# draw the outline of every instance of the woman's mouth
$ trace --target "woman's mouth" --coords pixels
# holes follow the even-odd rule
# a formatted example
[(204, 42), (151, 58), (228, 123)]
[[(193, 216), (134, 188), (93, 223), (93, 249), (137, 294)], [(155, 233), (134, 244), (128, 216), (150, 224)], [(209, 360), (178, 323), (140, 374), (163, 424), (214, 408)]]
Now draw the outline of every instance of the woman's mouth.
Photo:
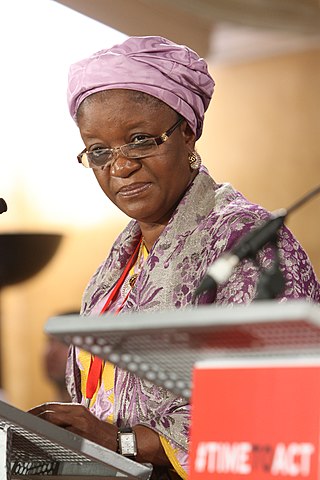
[(149, 189), (151, 185), (151, 183), (135, 183), (123, 187), (118, 191), (118, 195), (123, 197), (127, 197), (139, 195)]

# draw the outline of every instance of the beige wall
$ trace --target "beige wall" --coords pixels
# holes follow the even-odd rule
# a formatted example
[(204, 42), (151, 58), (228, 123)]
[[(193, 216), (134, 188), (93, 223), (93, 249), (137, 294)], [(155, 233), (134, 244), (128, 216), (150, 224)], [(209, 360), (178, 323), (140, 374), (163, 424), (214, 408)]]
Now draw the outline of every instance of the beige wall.
[[(216, 82), (215, 94), (205, 121), (206, 128), (198, 147), (200, 153), (216, 181), (229, 181), (252, 201), (259, 203), (271, 210), (289, 206), (302, 195), (320, 183), (320, 50), (308, 52), (275, 57), (239, 65), (212, 66), (211, 72)], [(320, 275), (320, 195), (287, 218), (287, 223), (304, 246), (311, 258), (318, 275)]]
[(64, 311), (74, 311), (79, 309), (83, 290), (92, 273), (105, 257), (110, 248), (112, 241), (121, 230), (127, 222), (126, 217), (122, 216), (111, 224), (97, 227), (87, 230), (76, 230), (72, 232), (66, 232), (63, 240), (53, 260), (38, 274), (30, 280), (15, 286), (4, 288), (2, 292), (2, 303), (3, 373), (3, 380), (5, 388), (6, 400), (19, 407), (25, 409), (42, 402), (53, 398), (54, 390), (52, 385), (45, 377), (42, 360), (45, 344), (45, 336), (43, 332), (43, 326), (47, 319)]
[[(250, 199), (272, 209), (289, 205), (296, 199), (319, 182), (320, 175), (319, 154), (320, 140), (319, 129), (320, 93), (320, 50), (283, 57), (279, 57), (238, 65), (212, 66), (212, 73), (216, 81), (216, 91), (213, 102), (207, 115), (204, 135), (199, 144), (199, 150), (206, 164), (217, 181), (230, 181)], [(83, 289), (90, 275), (105, 256), (115, 236), (127, 221), (122, 215), (117, 221), (86, 231), (74, 231), (67, 234), (56, 256), (44, 270), (31, 280), (17, 286), (3, 289), (1, 303), (3, 334), (3, 368), (7, 399), (15, 405), (24, 409), (52, 398), (53, 391), (43, 374), (41, 358), (44, 347), (43, 325), (48, 317), (65, 310), (72, 310), (78, 307)], [(310, 255), (319, 275), (320, 273), (320, 232), (319, 219), (320, 201), (318, 197), (292, 216), (288, 222)]]

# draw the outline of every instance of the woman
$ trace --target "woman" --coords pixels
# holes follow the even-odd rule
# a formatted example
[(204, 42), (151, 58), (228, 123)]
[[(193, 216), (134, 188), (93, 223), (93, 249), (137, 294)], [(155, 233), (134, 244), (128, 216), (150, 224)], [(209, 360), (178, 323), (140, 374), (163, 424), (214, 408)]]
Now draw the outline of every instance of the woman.
[[(260, 268), (268, 268), (273, 261), (274, 249), (267, 247), (260, 252), (255, 263), (247, 260), (238, 265), (228, 282), (195, 298), (194, 293), (210, 264), (260, 222), (268, 218), (270, 214), (260, 207), (249, 202), (228, 184), (217, 185), (209, 175), (195, 149), (195, 142), (201, 135), (204, 116), (213, 92), (214, 82), (208, 72), (206, 63), (192, 50), (160, 37), (131, 37), (122, 44), (100, 52), (72, 66), (70, 70), (68, 98), (70, 111), (79, 128), (85, 147), (78, 157), (79, 162), (92, 169), (100, 186), (109, 199), (132, 219), (115, 242), (108, 257), (91, 279), (83, 298), (82, 313), (86, 315), (108, 312), (120, 313), (188, 307), (192, 304), (208, 304), (248, 303), (254, 299)], [(174, 471), (182, 478), (187, 477), (189, 404), (164, 389), (151, 384), (108, 363), (103, 364), (85, 352), (71, 348), (66, 378), (75, 404), (56, 404), (37, 407), (32, 412), (106, 447), (135, 457), (136, 461), (153, 463), (155, 470)], [(285, 287), (279, 299), (305, 297), (319, 302), (319, 286), (307, 256), (287, 228), (280, 229), (278, 244), (281, 270), (285, 278)], [(128, 451), (121, 451), (122, 427), (128, 430)]]

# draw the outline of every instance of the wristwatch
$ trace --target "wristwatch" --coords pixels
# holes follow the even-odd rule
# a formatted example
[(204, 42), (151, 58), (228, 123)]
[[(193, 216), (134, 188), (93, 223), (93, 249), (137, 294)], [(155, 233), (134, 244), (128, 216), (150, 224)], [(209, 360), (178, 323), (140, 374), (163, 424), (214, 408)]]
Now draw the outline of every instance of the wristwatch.
[(121, 428), (118, 432), (117, 436), (118, 446), (118, 453), (119, 453), (124, 456), (134, 458), (137, 454), (137, 450), (136, 437), (135, 433), (132, 428), (126, 427), (128, 428)]

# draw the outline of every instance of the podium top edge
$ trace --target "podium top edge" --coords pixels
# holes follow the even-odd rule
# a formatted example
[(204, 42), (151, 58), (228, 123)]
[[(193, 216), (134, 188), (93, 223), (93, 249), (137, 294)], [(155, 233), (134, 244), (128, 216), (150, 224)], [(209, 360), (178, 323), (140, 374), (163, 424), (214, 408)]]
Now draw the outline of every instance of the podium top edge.
[(307, 320), (320, 326), (320, 305), (303, 299), (280, 301), (261, 301), (249, 304), (231, 304), (226, 306), (208, 305), (183, 309), (175, 309), (152, 312), (139, 312), (125, 313), (118, 316), (111, 313), (100, 316), (93, 315), (89, 317), (79, 315), (55, 316), (48, 319), (44, 328), (45, 333), (54, 335), (79, 333), (78, 334), (106, 332), (120, 333), (124, 331), (138, 332), (142, 330), (152, 332), (178, 329), (182, 327), (200, 327), (235, 325), (283, 321)]

